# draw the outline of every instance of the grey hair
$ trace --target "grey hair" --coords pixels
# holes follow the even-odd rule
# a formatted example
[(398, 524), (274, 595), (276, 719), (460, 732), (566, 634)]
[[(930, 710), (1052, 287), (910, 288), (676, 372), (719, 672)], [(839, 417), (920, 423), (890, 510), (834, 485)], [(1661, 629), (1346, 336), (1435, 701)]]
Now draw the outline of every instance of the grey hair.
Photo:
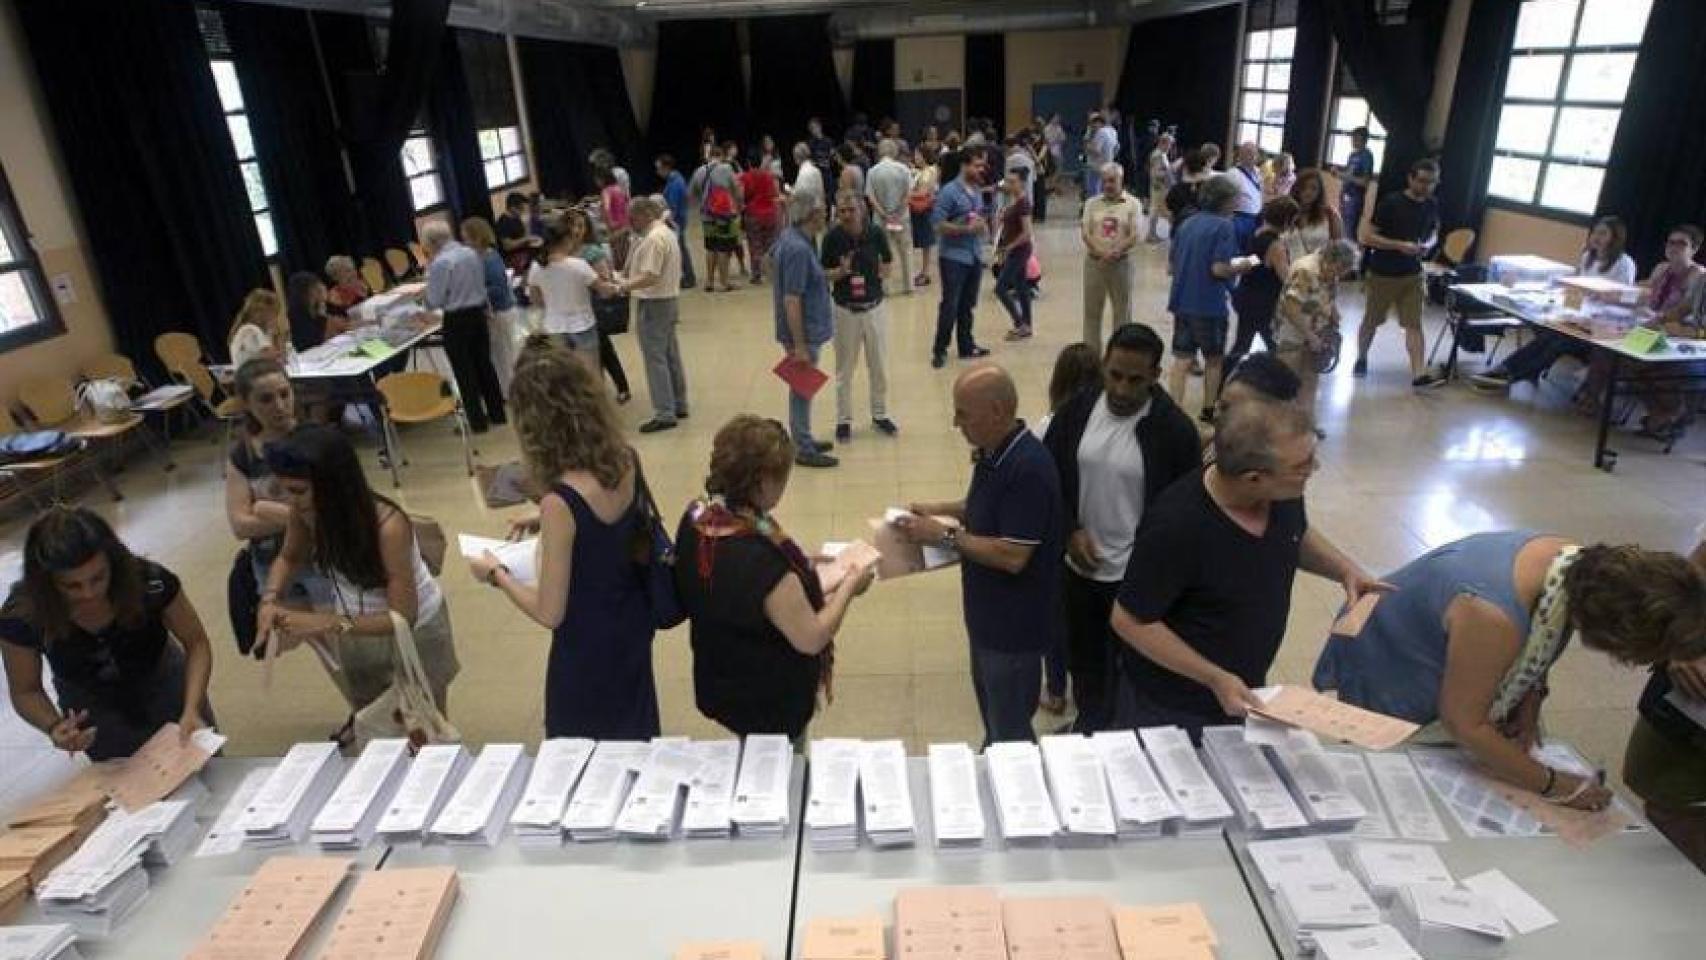
[(899, 155), (899, 145), (897, 141), (891, 138), (884, 138), (877, 144), (877, 154), (880, 159), (893, 159)]
[(805, 142), (798, 142), (792, 149), (792, 156), (796, 163), (802, 162), (810, 157), (810, 148)]
[(337, 276), (346, 271), (350, 273), (356, 273), (356, 265), (351, 257), (344, 255), (333, 255), (325, 262), (324, 271), (329, 276)]
[(837, 207), (843, 202), (852, 202), (856, 205), (860, 205), (862, 210), (863, 196), (856, 191), (848, 188), (844, 188), (836, 192), (835, 198)]
[(1241, 192), (1238, 186), (1224, 174), (1208, 178), (1201, 184), (1198, 203), (1201, 209), (1217, 213), (1224, 212), (1236, 202)]
[(1251, 472), (1273, 471), (1278, 465), (1275, 448), (1282, 441), (1314, 431), (1313, 417), (1295, 404), (1253, 398), (1248, 401), (1231, 405), (1217, 416), (1213, 441), (1217, 471), (1228, 476), (1238, 476)]
[(1098, 172), (1103, 178), (1117, 176), (1123, 179), (1125, 172), (1123, 167), (1120, 163), (1111, 161), (1103, 164)]
[(429, 221), (421, 227), (420, 232), (422, 245), (433, 252), (440, 249), (453, 238), (453, 232), (449, 223), (439, 219)]
[(812, 190), (804, 190), (791, 193), (787, 200), (787, 209), (788, 221), (790, 225), (798, 225), (807, 221), (815, 211), (821, 208), (823, 196)]
[(1342, 273), (1356, 266), (1359, 256), (1358, 246), (1347, 239), (1339, 239), (1331, 242), (1320, 251), (1320, 257), (1323, 263), (1334, 263), (1340, 265)]
[(629, 204), (630, 218), (637, 214), (644, 218), (655, 219), (662, 215), (663, 203), (654, 196), (647, 195), (635, 198)]

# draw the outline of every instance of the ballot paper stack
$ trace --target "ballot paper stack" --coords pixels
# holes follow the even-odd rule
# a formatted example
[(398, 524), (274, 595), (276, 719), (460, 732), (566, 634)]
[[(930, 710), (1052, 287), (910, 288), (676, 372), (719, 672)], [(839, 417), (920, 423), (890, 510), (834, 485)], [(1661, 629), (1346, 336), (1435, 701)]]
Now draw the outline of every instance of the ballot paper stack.
[(879, 849), (912, 846), (916, 840), (916, 821), (912, 801), (904, 743), (898, 740), (863, 742), (860, 749), (859, 791), (864, 834)]
[(564, 832), (573, 842), (603, 842), (617, 839), (616, 822), (639, 767), (651, 753), (650, 743), (637, 741), (605, 741), (598, 744), (573, 794), (562, 820)]
[(895, 956), (907, 960), (1007, 960), (1008, 953), (1004, 931), (1002, 904), (993, 889), (978, 887), (912, 887), (903, 889), (895, 896)]
[(1418, 954), (1397, 930), (1385, 923), (1354, 928), (1320, 931), (1317, 936), (1318, 954), (1321, 960), (1423, 960), (1422, 955)]
[(1469, 891), (1438, 884), (1414, 884), (1401, 888), (1394, 902), (1392, 924), (1417, 951), (1431, 960), (1495, 960), (1505, 955), (1511, 932), (1495, 902)]
[(143, 852), (143, 863), (148, 866), (170, 867), (188, 856), (197, 843), (199, 832), (196, 816), (196, 808), (187, 800), (164, 800), (149, 805), (131, 816), (142, 819), (148, 840)]
[(1218, 939), (1200, 903), (1186, 902), (1165, 905), (1115, 907), (1113, 914), (1115, 933), (1124, 960), (1214, 960)]
[(438, 945), (457, 895), (458, 879), (454, 869), (446, 866), (386, 869), (362, 874), (332, 929), (319, 960), (429, 960), (437, 954)]
[(1180, 836), (1216, 835), (1233, 815), (1232, 809), (1203, 766), (1186, 732), (1174, 725), (1140, 729), (1138, 735), (1160, 779), (1181, 815), (1173, 827)]
[(803, 818), (808, 840), (813, 850), (821, 852), (851, 851), (858, 847), (858, 791), (862, 745), (857, 739), (815, 739), (810, 745), (810, 787)]
[(1098, 755), (1106, 780), (1115, 821), (1117, 840), (1152, 839), (1162, 836), (1167, 823), (1180, 818), (1180, 811), (1156, 775), (1133, 730), (1099, 731), (1091, 736), (1089, 742)]
[(1427, 844), (1376, 842), (1358, 842), (1351, 846), (1348, 859), (1350, 871), (1364, 884), (1376, 900), (1382, 903), (1390, 903), (1401, 889), (1411, 884), (1439, 884), (1451, 887), (1454, 881), (1435, 848)]
[(85, 832), (74, 826), (63, 825), (13, 827), (0, 834), (0, 871), (16, 871), (23, 874), (27, 885), (38, 883), (76, 850)]
[(232, 855), (242, 849), (244, 836), (238, 825), (251, 800), (259, 791), (271, 774), (271, 768), (249, 769), (216, 817), (215, 821), (203, 837), (194, 854), (196, 858)]
[(940, 850), (980, 850), (987, 832), (979, 792), (975, 756), (968, 745), (962, 743), (930, 744), (926, 755), (935, 846)]
[(1312, 876), (1294, 876), (1280, 880), (1275, 896), (1275, 905), (1284, 934), (1302, 953), (1311, 954), (1316, 950), (1316, 934), (1325, 931), (1342, 930), (1376, 924), (1381, 921), (1380, 910), (1356, 878), (1341, 870)]
[(400, 738), (372, 740), (350, 768), (337, 788), (311, 824), (310, 833), (312, 840), (324, 850), (357, 850), (365, 848), (372, 841), (380, 819), (407, 773), (409, 764), (408, 741)]
[(1317, 832), (1346, 832), (1354, 830), (1369, 813), (1340, 775), (1337, 762), (1324, 751), (1315, 735), (1306, 730), (1286, 730), (1281, 741), (1263, 747), (1309, 823), (1310, 830)]
[(616, 825), (619, 835), (630, 839), (656, 841), (671, 839), (675, 834), (682, 803), (683, 789), (697, 772), (701, 761), (685, 738), (656, 738), (619, 815)]
[(526, 782), (528, 764), (522, 744), (500, 744), (486, 745), (430, 827), (430, 837), (452, 844), (490, 847), (497, 843)]
[(682, 834), (689, 839), (727, 838), (732, 832), (731, 810), (741, 754), (740, 740), (727, 739), (712, 741), (694, 741), (690, 747), (699, 760), (699, 766), (687, 785), (687, 796), (681, 822)]
[(1108, 903), (1100, 898), (1082, 897), (1078, 898), (1025, 898), (1007, 899), (1002, 904), (1003, 927), (1010, 957), (1071, 958), (1075, 960), (1121, 960), (1122, 956)]
[(10, 923), (22, 910), (27, 901), (31, 885), (29, 875), (21, 870), (4, 868), (0, 868), (0, 926)]
[(813, 918), (807, 921), (797, 956), (798, 960), (884, 960), (887, 956), (882, 917), (874, 915), (841, 919), (831, 918)]
[(378, 835), (388, 844), (418, 844), (425, 840), (429, 826), (434, 822), (471, 764), (470, 756), (460, 744), (433, 744), (422, 747), (410, 764), (402, 782), (378, 823)]
[(239, 822), (247, 847), (266, 848), (299, 844), (305, 841), (313, 818), (337, 787), (343, 766), (336, 742), (295, 744), (287, 753), (248, 806)]
[(552, 738), (542, 742), (536, 755), (527, 784), (511, 818), (511, 831), (520, 845), (553, 847), (562, 845), (562, 821), (571, 795), (596, 746), (593, 740), (581, 738)]
[(1240, 824), (1250, 835), (1260, 837), (1291, 836), (1303, 832), (1309, 823), (1261, 749), (1245, 741), (1243, 728), (1236, 726), (1207, 727), (1201, 732), (1207, 766), (1231, 799)]
[(81, 936), (108, 937), (147, 897), (150, 882), (143, 866), (143, 854), (151, 840), (153, 824), (149, 818), (115, 813), (92, 832), (79, 849), (56, 868), (37, 887), (36, 894), (44, 919), (71, 924)]
[[(260, 866), (211, 928), (185, 956), (185, 960), (229, 960), (237, 958), (291, 958), (301, 956), (304, 941), (348, 875), (351, 861), (343, 858), (319, 856), (305, 857), (273, 856)], [(366, 954), (375, 960), (383, 954), (377, 949)]]
[(1111, 843), (1117, 832), (1112, 803), (1099, 754), (1088, 738), (1080, 735), (1055, 735), (1042, 738), (1040, 747), (1046, 778), (1062, 830), (1058, 840), (1063, 847), (1099, 846)]
[(1312, 838), (1254, 841), (1247, 845), (1247, 852), (1266, 888), (1271, 893), (1277, 891), (1280, 881), (1288, 879), (1307, 879), (1337, 875), (1342, 869), (1324, 840)]
[(1013, 846), (1037, 846), (1049, 844), (1060, 831), (1060, 824), (1048, 790), (1039, 749), (1035, 744), (1023, 741), (993, 743), (985, 748), (984, 756), (999, 828), (1006, 843)]
[(789, 788), (793, 757), (791, 743), (785, 735), (750, 735), (746, 738), (730, 816), (737, 829), (737, 836), (749, 838), (778, 838), (786, 831), (789, 815)]
[(37, 925), (0, 927), (0, 960), (81, 960), (81, 955), (76, 948), (76, 931), (68, 924)]

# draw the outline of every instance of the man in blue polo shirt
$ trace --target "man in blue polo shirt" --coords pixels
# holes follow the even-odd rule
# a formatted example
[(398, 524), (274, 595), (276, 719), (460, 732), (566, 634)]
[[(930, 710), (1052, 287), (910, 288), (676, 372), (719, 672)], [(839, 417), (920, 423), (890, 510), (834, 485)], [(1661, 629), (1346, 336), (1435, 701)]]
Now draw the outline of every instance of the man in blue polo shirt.
[(697, 284), (688, 245), (685, 236), (688, 212), (688, 186), (682, 174), (676, 168), (676, 162), (672, 154), (664, 153), (655, 158), (654, 166), (657, 176), (664, 181), (663, 194), (677, 239), (682, 261), (682, 289), (691, 289)]
[[(1039, 701), (1043, 652), (1053, 648), (1061, 625), (1058, 602), (1065, 531), (1058, 475), (1048, 451), (1017, 416), (1017, 391), (1008, 372), (991, 363), (962, 373), (954, 388), (955, 424), (975, 450), (973, 475), (964, 501), (914, 504), (898, 524), (910, 541), (958, 550), (961, 558), (962, 597), (969, 641), (974, 690), (986, 732), (985, 743), (1035, 739), (1031, 721)], [(957, 528), (935, 518), (948, 517), (960, 523)]]
[(932, 368), (944, 367), (950, 333), (954, 336), (959, 357), (965, 359), (987, 356), (989, 351), (976, 345), (973, 335), (973, 317), (982, 270), (984, 242), (988, 239), (989, 227), (980, 193), (988, 162), (976, 149), (944, 153), (938, 164), (947, 183), (939, 190), (931, 216), (932, 227), (939, 239), (938, 248), (942, 282), (936, 333), (932, 350)]
[(1258, 264), (1257, 257), (1242, 258), (1231, 215), (1239, 199), (1239, 188), (1224, 176), (1204, 180), (1199, 193), (1200, 212), (1186, 220), (1172, 240), (1168, 266), (1172, 277), (1168, 307), (1175, 317), (1172, 349), (1174, 360), (1168, 379), (1168, 393), (1183, 408), (1189, 367), (1199, 352), (1202, 356), (1204, 372), (1200, 420), (1211, 424), (1222, 375), (1230, 312), (1230, 294), (1236, 278)]
[[(832, 338), (834, 330), (829, 289), (816, 246), (816, 237), (824, 231), (825, 213), (817, 195), (800, 191), (788, 197), (787, 210), (790, 225), (773, 245), (775, 336), (789, 357), (817, 366), (822, 346)], [(803, 467), (824, 468), (837, 466), (838, 460), (826, 453), (834, 444), (816, 441), (811, 432), (811, 399), (788, 389), (789, 424), (796, 448), (795, 462)]]

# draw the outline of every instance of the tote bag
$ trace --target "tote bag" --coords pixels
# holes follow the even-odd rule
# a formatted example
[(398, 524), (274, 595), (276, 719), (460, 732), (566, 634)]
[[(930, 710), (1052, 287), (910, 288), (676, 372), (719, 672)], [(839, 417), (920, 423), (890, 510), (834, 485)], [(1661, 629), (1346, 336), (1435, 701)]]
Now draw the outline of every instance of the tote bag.
[(411, 754), (428, 744), (461, 742), (461, 734), (437, 707), (409, 622), (393, 609), (390, 614), (393, 626), (394, 672), (392, 683), (379, 697), (355, 713), (353, 720), (354, 749), (358, 754), (374, 739), (399, 738), (408, 740)]
[(685, 621), (688, 616), (678, 594), (675, 580), (676, 554), (636, 455), (636, 505), (638, 512), (632, 547), (633, 560), (640, 568), (655, 629), (670, 629)]

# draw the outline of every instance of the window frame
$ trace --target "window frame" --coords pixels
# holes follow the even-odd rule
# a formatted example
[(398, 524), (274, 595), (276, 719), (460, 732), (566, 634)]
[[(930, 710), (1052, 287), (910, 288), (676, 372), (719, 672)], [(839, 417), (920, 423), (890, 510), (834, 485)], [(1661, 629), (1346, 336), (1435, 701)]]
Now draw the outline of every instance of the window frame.
[[(1385, 149), (1389, 139), (1389, 135), (1368, 103), (1347, 67), (1341, 61), (1334, 73), (1334, 82), (1329, 110), (1329, 118), (1321, 153), (1326, 164), (1340, 165), (1344, 162), (1335, 158), (1333, 148), (1335, 139), (1339, 137), (1349, 138), (1350, 132), (1360, 126), (1369, 126), (1369, 147), (1376, 155), (1374, 175), (1377, 180), (1385, 158)], [(1341, 122), (1343, 101), (1352, 98), (1361, 100), (1368, 111), (1365, 123), (1348, 124)], [(1379, 126), (1379, 133), (1375, 132), (1375, 126)]]
[[(531, 180), (531, 171), (528, 161), (525, 138), (518, 123), (481, 129), (476, 134), (480, 142), (481, 161), (483, 170), (492, 163), (498, 163), (503, 167), (506, 177), (498, 182), (494, 182), (488, 177), (487, 187), (489, 192), (506, 190)], [(497, 155), (487, 156), (484, 139), (488, 133), (497, 138), (499, 145)], [(515, 149), (507, 152), (502, 146), (503, 132), (514, 131)], [(520, 176), (509, 177), (511, 161), (519, 163)]]
[[(1296, 10), (1289, 4), (1283, 12), (1279, 0), (1248, 0), (1243, 33), (1240, 39), (1238, 84), (1233, 113), (1234, 145), (1253, 139), (1267, 154), (1278, 154), (1284, 150), (1285, 121), (1289, 113), (1290, 72), (1295, 60)], [(1260, 58), (1251, 58), (1251, 37), (1257, 33), (1274, 33), (1281, 30), (1291, 30), (1293, 34), (1292, 52), (1284, 57), (1273, 57), (1271, 48)], [(1276, 94), (1286, 96), (1286, 105), (1277, 124), (1267, 120), (1267, 98)], [(1267, 73), (1277, 64), (1287, 67), (1287, 82), (1283, 88), (1272, 86)], [(1263, 71), (1261, 87), (1251, 87), (1246, 83), (1249, 67), (1260, 65)], [(1260, 108), (1255, 118), (1245, 117), (1245, 99), (1252, 95), (1259, 97)], [(1270, 147), (1263, 142), (1263, 131), (1268, 128), (1277, 129), (1278, 135), (1274, 146)], [(1254, 127), (1252, 138), (1245, 136), (1245, 127)]]
[[(266, 187), (264, 173), (258, 151), (253, 144), (253, 131), (248, 122), (248, 110), (246, 100), (239, 109), (228, 109), (221, 98), (220, 106), (237, 165), (240, 178), (245, 186), (245, 199), (248, 200), (247, 179), (243, 169), (253, 165), (259, 182), (264, 205), (257, 209), (251, 204), (250, 212), (252, 220), (257, 220), (264, 214), (272, 226), (272, 250), (268, 250), (267, 238), (256, 222), (255, 231), (265, 259), (270, 263), (279, 261), (280, 254), (276, 224), (271, 215), (273, 208), (269, 192)], [(229, 132), (232, 117), (241, 117), (246, 128), (250, 130), (250, 154), (246, 159), (239, 149), (236, 137)], [(241, 71), (232, 55), (207, 50), (210, 73), (216, 73), (215, 66), (221, 63), (228, 64), (234, 77), (238, 78), (239, 86)]]
[(21, 274), (35, 309), (36, 321), (11, 329), (0, 329), (0, 354), (64, 335), (66, 329), (57, 299), (53, 293), (35, 245), (3, 167), (0, 165), (0, 231), (4, 231), (6, 242), (13, 259), (0, 261), (0, 277)]
[[(414, 217), (428, 216), (446, 209), (448, 205), (439, 164), (439, 153), (436, 142), (430, 132), (423, 125), (412, 128), (405, 137), (399, 150), (398, 159), (410, 197)], [(410, 174), (405, 158), (410, 143), (418, 140), (425, 143), (432, 163), (426, 168)], [(434, 182), (438, 199), (432, 203), (422, 206), (415, 204), (413, 182), (431, 177)]]

